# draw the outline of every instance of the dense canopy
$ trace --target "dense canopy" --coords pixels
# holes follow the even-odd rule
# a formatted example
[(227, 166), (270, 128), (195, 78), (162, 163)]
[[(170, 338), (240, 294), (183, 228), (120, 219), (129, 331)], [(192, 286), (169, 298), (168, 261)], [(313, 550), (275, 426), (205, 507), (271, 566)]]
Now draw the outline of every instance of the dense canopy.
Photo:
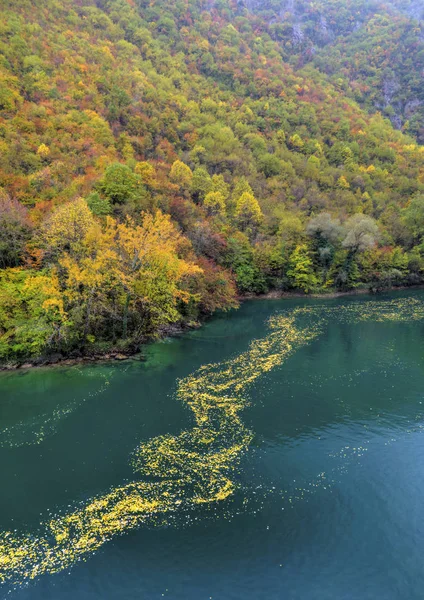
[(309, 292), (336, 289), (345, 290), (364, 285), (376, 290), (389, 286), (422, 283), (424, 274), (424, 149), (422, 141), (422, 75), (424, 55), (421, 22), (395, 7), (365, 2), (290, 3), (277, 16), (275, 2), (244, 4), (229, 0), (186, 0), (172, 3), (161, 0), (5, 0), (0, 13), (0, 359), (6, 361), (52, 352), (105, 352), (109, 347), (137, 348), (142, 341), (172, 323), (195, 322), (202, 315), (237, 305), (237, 294), (265, 292), (272, 289)]

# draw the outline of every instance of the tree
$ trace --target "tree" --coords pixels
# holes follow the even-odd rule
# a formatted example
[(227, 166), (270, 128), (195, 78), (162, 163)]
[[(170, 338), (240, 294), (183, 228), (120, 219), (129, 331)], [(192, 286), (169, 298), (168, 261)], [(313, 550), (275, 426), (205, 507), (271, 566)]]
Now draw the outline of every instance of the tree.
[(137, 162), (137, 163), (134, 169), (134, 172), (141, 177), (142, 182), (146, 185), (152, 187), (156, 187), (157, 183), (156, 178), (156, 171), (152, 164), (145, 161)]
[(259, 169), (264, 173), (265, 177), (272, 177), (278, 175), (282, 171), (283, 163), (278, 157), (273, 154), (266, 153), (259, 158)]
[(226, 206), (225, 201), (223, 195), (219, 192), (209, 192), (206, 196), (204, 202), (204, 206), (208, 214), (212, 216), (220, 215), (221, 216), (225, 216)]
[[(184, 279), (201, 272), (200, 268), (192, 262), (182, 259), (179, 254), (186, 243), (171, 221), (170, 217), (158, 211), (155, 215), (145, 214), (141, 226), (135, 226), (130, 218), (126, 223), (114, 224), (110, 222), (109, 227), (114, 231), (115, 247), (120, 260), (120, 267), (126, 291), (126, 311), (132, 302), (135, 308), (140, 307), (145, 315), (149, 331), (155, 330), (161, 325), (178, 320), (179, 314), (176, 308), (177, 301), (188, 302), (192, 296), (181, 285)], [(125, 310), (123, 338), (126, 338), (126, 312)]]
[(111, 206), (110, 202), (108, 198), (103, 198), (96, 192), (92, 192), (87, 198), (87, 204), (90, 209), (94, 215), (99, 216), (103, 216), (107, 215), (111, 213)]
[(338, 242), (342, 234), (342, 230), (339, 219), (335, 219), (328, 213), (323, 213), (311, 218), (308, 223), (306, 229), (306, 234), (315, 239), (318, 247), (320, 247), (329, 243), (334, 244)]
[(35, 241), (38, 246), (44, 250), (46, 261), (53, 261), (57, 259), (61, 253), (66, 252), (72, 255), (79, 255), (82, 251), (86, 234), (93, 227), (94, 219), (92, 212), (83, 198), (79, 198), (71, 202), (66, 203), (56, 208), (42, 224), (38, 235)]
[(259, 204), (254, 196), (248, 192), (244, 192), (238, 199), (236, 202), (235, 211), (235, 218), (237, 223), (244, 232), (249, 228), (255, 229), (261, 222), (263, 217)]
[(215, 121), (214, 123), (206, 125), (202, 130), (200, 141), (201, 145), (205, 150), (205, 159), (208, 164), (215, 166), (232, 164), (237, 158), (241, 148), (241, 144), (230, 127)]
[(338, 289), (347, 290), (355, 288), (360, 280), (360, 272), (358, 266), (358, 257), (354, 252), (343, 249), (341, 249), (337, 251), (336, 250), (332, 263), (330, 271), (330, 278)]
[(242, 177), (237, 179), (232, 192), (231, 198), (234, 203), (242, 196), (242, 194), (246, 192), (253, 195), (253, 191), (249, 183), (245, 177)]
[(41, 158), (43, 159), (47, 159), (48, 158), (50, 154), (50, 150), (48, 146), (43, 143), (38, 147), (37, 151), (37, 155)]
[(133, 172), (128, 166), (120, 163), (113, 163), (107, 167), (103, 177), (97, 185), (98, 190), (113, 204), (121, 205), (133, 201), (139, 200), (144, 197), (145, 191), (142, 182), (141, 177)]
[(249, 242), (247, 235), (237, 231), (228, 238), (225, 259), (225, 265), (232, 269), (235, 274), (237, 286), (240, 292), (247, 292), (260, 293), (266, 291), (266, 284), (264, 275), (255, 264), (252, 248)]
[(344, 175), (342, 175), (338, 178), (337, 182), (337, 186), (341, 189), (348, 189), (350, 188), (350, 184), (349, 183)]
[(15, 267), (21, 263), (25, 245), (29, 239), (31, 229), (27, 209), (21, 205), (18, 201), (12, 200), (5, 195), (0, 198), (0, 268)]
[(9, 269), (0, 272), (0, 359), (40, 355), (44, 351), (58, 350), (63, 342), (67, 340), (70, 326), (64, 307), (63, 297), (61, 292), (58, 278), (55, 271), (37, 273), (20, 269)]
[(218, 262), (222, 262), (224, 256), (227, 248), (227, 244), (223, 235), (214, 231), (211, 225), (208, 221), (199, 221), (188, 233), (189, 238), (193, 246), (193, 248), (197, 256), (201, 255)]
[(182, 190), (187, 191), (190, 187), (193, 177), (193, 173), (188, 165), (177, 159), (173, 164), (171, 168), (170, 175), (170, 180), (181, 188)]
[(320, 272), (321, 280), (323, 285), (328, 285), (333, 282), (328, 280), (328, 275), (335, 253), (336, 249), (339, 245), (340, 239), (343, 233), (343, 230), (338, 219), (334, 219), (329, 213), (323, 213), (311, 218), (306, 226), (306, 233), (311, 237), (312, 247), (314, 254), (316, 265)]
[(290, 146), (296, 151), (300, 151), (299, 152), (303, 149), (304, 145), (304, 141), (302, 139), (299, 134), (295, 133), (289, 139)]
[(422, 240), (424, 236), (424, 195), (420, 195), (413, 198), (403, 212), (403, 218), (404, 222), (412, 234), (415, 242), (418, 242)]
[(191, 193), (193, 198), (196, 202), (203, 201), (205, 197), (212, 189), (212, 181), (210, 176), (207, 170), (203, 167), (197, 167), (193, 172), (193, 176), (191, 182)]
[(233, 277), (229, 271), (221, 267), (214, 264), (211, 260), (201, 257), (197, 261), (203, 272), (193, 277), (192, 293), (199, 296), (199, 308), (202, 313), (211, 314), (217, 310), (227, 310), (238, 306), (237, 297), (237, 291)]
[(108, 232), (108, 226), (103, 232), (98, 223), (93, 222), (85, 234), (78, 254), (74, 253), (64, 252), (59, 259), (59, 264), (62, 275), (67, 310), (76, 328), (77, 334), (83, 344), (94, 337), (97, 333), (105, 331), (107, 321), (111, 323), (112, 338), (116, 338), (116, 321), (120, 320), (124, 295), (121, 274), (119, 268), (119, 261), (113, 246), (114, 240)]
[(215, 192), (219, 192), (222, 196), (225, 202), (229, 199), (229, 187), (224, 179), (223, 175), (219, 174), (214, 174), (211, 179), (212, 185), (211, 191)]
[(278, 230), (278, 238), (292, 247), (304, 237), (304, 226), (298, 214), (289, 211), (285, 211), (280, 215)]
[(307, 293), (317, 285), (318, 281), (313, 270), (313, 263), (309, 255), (308, 249), (305, 244), (297, 245), (292, 253), (289, 260), (289, 266), (287, 274), (291, 281), (293, 287), (301, 290)]
[(237, 286), (241, 293), (262, 293), (266, 291), (266, 283), (264, 275), (253, 263), (245, 263), (239, 265), (235, 270)]
[(363, 251), (375, 245), (379, 237), (379, 229), (377, 224), (374, 219), (366, 215), (360, 214), (356, 214), (351, 217), (344, 223), (344, 227), (346, 234), (342, 243), (343, 247), (353, 252)]
[(273, 243), (269, 241), (257, 244), (253, 249), (254, 257), (254, 263), (260, 272), (266, 279), (266, 285), (267, 289), (273, 288), (276, 289), (285, 289), (287, 286), (287, 279), (285, 274), (287, 265), (288, 258), (284, 242)]
[(117, 320), (121, 325), (120, 335), (123, 339), (127, 338), (130, 327), (133, 332), (139, 327), (139, 335), (154, 332), (167, 323), (177, 321), (180, 316), (176, 306), (178, 302), (188, 302), (193, 295), (184, 288), (184, 280), (202, 271), (194, 262), (180, 258), (180, 251), (187, 250), (187, 243), (172, 223), (170, 217), (158, 211), (155, 215), (144, 213), (141, 225), (137, 225), (129, 216), (123, 224), (110, 217), (106, 217), (106, 225), (103, 230), (95, 223), (87, 233), (84, 241), (85, 251), (78, 256), (66, 254), (60, 259), (60, 265), (65, 274), (65, 285), (70, 314), (74, 315), (85, 340), (110, 319), (114, 328)]
[(77, 199), (57, 207), (52, 212), (42, 224), (34, 242), (44, 253), (44, 259), (49, 262), (57, 260), (60, 254), (64, 252), (68, 252), (73, 255), (79, 254), (82, 250), (84, 239), (87, 233), (93, 225), (94, 221), (93, 214), (89, 208), (86, 201), (82, 198)]

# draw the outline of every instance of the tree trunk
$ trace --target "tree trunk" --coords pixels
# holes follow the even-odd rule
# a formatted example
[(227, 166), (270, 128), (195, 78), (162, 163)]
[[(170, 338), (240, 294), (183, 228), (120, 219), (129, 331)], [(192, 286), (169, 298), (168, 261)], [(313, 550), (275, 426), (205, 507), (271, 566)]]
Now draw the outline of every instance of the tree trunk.
[(128, 292), (126, 299), (124, 310), (123, 321), (123, 329), (122, 336), (124, 340), (127, 338), (128, 320), (128, 312), (130, 300), (130, 295)]

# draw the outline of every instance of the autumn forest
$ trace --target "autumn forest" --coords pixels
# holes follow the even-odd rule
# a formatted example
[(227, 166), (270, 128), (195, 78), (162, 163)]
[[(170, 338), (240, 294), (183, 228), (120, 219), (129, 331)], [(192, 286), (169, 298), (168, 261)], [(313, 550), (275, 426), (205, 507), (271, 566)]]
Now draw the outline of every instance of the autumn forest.
[(137, 351), (142, 343), (176, 326), (193, 326), (207, 315), (236, 306), (242, 297), (275, 291), (305, 294), (364, 289), (373, 291), (424, 284), (424, 24), (424, 7), (418, 4), (353, 1), (244, 2), (235, 0), (2, 0), (0, 14), (0, 363), (14, 365), (46, 355), (75, 356)]

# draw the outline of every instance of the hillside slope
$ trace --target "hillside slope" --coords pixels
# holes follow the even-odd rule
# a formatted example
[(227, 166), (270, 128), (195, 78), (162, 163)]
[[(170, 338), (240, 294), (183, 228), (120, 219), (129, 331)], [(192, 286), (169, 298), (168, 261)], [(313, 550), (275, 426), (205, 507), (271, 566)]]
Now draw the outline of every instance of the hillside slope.
[(283, 56), (294, 65), (300, 66), (309, 62), (331, 77), (332, 82), (368, 110), (379, 110), (390, 119), (394, 126), (414, 135), (422, 143), (424, 139), (424, 2), (420, 0), (413, 2), (378, 2), (366, 0), (355, 0), (349, 3), (339, 0), (313, 2), (302, 0), (283, 0), (278, 2), (248, 2), (249, 6), (268, 22), (271, 37), (279, 42)]
[(201, 314), (235, 305), (237, 292), (262, 292), (272, 288), (291, 290), (351, 289), (361, 283), (378, 289), (387, 285), (421, 283), (424, 270), (424, 149), (379, 114), (370, 115), (345, 93), (344, 86), (310, 63), (299, 68), (286, 57), (268, 20), (235, 3), (192, 0), (172, 4), (162, 1), (20, 0), (2, 3), (0, 29), (0, 359), (9, 360), (47, 352), (103, 352), (112, 346), (133, 347), (171, 322), (196, 320)]

